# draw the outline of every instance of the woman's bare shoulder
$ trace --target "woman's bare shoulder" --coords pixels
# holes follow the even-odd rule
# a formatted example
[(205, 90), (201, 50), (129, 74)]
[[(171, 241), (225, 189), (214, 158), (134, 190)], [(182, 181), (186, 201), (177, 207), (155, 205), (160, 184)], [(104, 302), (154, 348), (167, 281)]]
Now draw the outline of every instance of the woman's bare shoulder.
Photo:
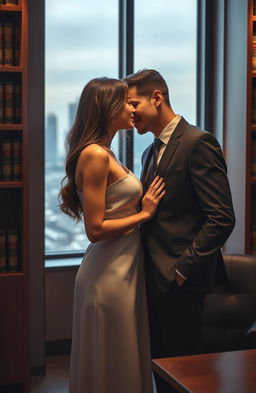
[(87, 146), (81, 151), (79, 158), (81, 161), (89, 163), (91, 161), (95, 161), (95, 159), (98, 163), (102, 162), (103, 163), (107, 163), (109, 160), (109, 155), (105, 148), (97, 144), (91, 144)]
[(110, 159), (107, 151), (101, 146), (97, 144), (91, 144), (83, 149), (80, 154), (77, 164), (76, 169), (78, 177), (80, 176), (95, 183), (95, 182), (100, 184), (101, 182), (106, 180), (109, 170), (109, 161)]

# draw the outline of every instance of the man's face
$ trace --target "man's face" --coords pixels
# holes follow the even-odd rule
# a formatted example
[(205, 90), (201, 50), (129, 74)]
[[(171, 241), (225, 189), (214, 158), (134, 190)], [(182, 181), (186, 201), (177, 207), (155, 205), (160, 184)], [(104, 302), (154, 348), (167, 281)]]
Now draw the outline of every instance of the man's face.
[(132, 87), (129, 90), (128, 98), (131, 105), (132, 104), (135, 109), (134, 118), (135, 126), (139, 134), (144, 134), (149, 131), (154, 131), (154, 127), (157, 117), (158, 112), (157, 111), (153, 97), (147, 97), (139, 95), (136, 87)]

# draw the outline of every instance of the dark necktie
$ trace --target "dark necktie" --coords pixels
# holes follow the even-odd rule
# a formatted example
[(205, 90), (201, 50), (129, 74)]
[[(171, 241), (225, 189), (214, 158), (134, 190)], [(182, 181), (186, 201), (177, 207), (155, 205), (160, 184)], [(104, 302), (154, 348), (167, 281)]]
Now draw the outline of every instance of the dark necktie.
[(146, 182), (147, 186), (149, 186), (153, 180), (155, 176), (156, 172), (157, 165), (157, 161), (159, 154), (160, 149), (163, 143), (159, 138), (155, 138), (153, 144), (153, 153), (151, 158), (149, 161), (148, 169), (147, 174)]

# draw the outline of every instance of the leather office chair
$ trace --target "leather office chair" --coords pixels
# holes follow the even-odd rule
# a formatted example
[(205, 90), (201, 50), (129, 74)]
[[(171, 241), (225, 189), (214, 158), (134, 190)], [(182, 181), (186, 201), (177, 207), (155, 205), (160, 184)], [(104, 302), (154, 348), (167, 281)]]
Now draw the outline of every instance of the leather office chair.
[(228, 285), (224, 287), (216, 287), (213, 293), (207, 295), (206, 299), (203, 323), (203, 353), (230, 351), (251, 348), (256, 348), (256, 255), (225, 254), (224, 259), (229, 281)]

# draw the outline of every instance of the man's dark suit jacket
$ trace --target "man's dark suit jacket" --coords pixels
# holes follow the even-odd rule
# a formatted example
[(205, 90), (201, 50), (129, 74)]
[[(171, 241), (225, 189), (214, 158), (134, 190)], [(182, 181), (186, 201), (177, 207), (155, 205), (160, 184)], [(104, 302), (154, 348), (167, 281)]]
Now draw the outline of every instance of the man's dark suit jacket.
[[(216, 283), (220, 283), (226, 279), (221, 248), (234, 228), (235, 220), (231, 194), (226, 172), (226, 166), (222, 151), (216, 139), (212, 134), (191, 125), (182, 117), (169, 140), (158, 166), (156, 173), (164, 178), (166, 194), (160, 202), (154, 218), (141, 226), (144, 247), (146, 252), (146, 264), (152, 265), (153, 269), (160, 286), (175, 279), (176, 269), (187, 278), (191, 286), (209, 293)], [(146, 169), (152, 154), (152, 144), (143, 152), (142, 161), (142, 182), (145, 186), (146, 178)]]

